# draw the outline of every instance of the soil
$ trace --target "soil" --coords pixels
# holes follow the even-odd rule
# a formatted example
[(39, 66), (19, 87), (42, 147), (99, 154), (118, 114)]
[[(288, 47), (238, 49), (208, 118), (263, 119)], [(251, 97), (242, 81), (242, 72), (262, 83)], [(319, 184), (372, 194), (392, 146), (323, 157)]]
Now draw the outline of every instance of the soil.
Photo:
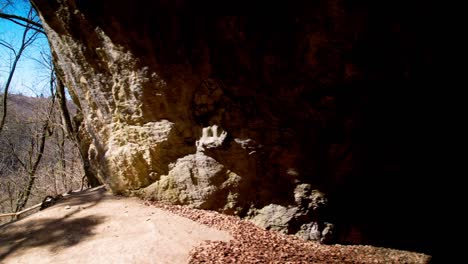
[(227, 241), (233, 238), (225, 231), (220, 231), (160, 209), (143, 205), (142, 201), (136, 198), (129, 198), (110, 195), (103, 186), (67, 196), (51, 207), (0, 228), (0, 263), (58, 263), (166, 263), (187, 263), (191, 249), (207, 240)]

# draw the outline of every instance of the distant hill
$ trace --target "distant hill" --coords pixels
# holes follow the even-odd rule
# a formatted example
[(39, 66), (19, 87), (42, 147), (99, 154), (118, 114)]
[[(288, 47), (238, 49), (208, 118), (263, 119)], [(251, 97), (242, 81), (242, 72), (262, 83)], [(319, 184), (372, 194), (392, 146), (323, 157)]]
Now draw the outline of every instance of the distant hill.
[[(37, 114), (37, 110), (43, 110), (48, 105), (50, 101), (50, 97), (32, 97), (26, 96), (19, 94), (8, 94), (8, 105), (9, 109), (8, 110), (12, 115), (20, 117), (25, 117), (30, 116), (33, 114)], [(69, 109), (72, 113), (76, 113), (76, 107), (74, 103), (69, 99), (67, 102)], [(0, 109), (0, 113), (2, 113), (3, 109)], [(3, 93), (1, 96), (3, 97)]]

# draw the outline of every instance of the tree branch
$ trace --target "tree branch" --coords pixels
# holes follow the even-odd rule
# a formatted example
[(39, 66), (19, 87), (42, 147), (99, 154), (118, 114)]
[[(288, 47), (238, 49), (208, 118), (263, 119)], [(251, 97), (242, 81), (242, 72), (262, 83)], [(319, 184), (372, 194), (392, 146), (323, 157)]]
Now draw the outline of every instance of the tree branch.
[[(29, 30), (34, 29), (30, 26), (26, 26), (23, 32), (21, 44), (20, 48), (17, 52), (12, 48), (10, 48), (16, 56), (14, 60), (4, 88), (3, 95), (2, 109), (3, 111), (0, 117), (0, 133), (2, 132), (5, 122), (7, 114), (7, 103), (8, 91), (17, 66), (17, 64), (21, 57), (24, 50), (36, 40), (38, 33), (36, 30), (32, 35), (28, 36)], [(8, 48), (9, 45), (4, 44), (3, 41), (0, 44)], [(31, 8), (28, 16), (31, 16), (32, 10)], [(2, 14), (4, 13), (0, 13), (0, 15)], [(30, 19), (25, 19), (28, 20)]]
[(0, 40), (0, 45), (8, 49), (13, 53), (14, 53), (15, 57), (17, 55), (16, 52), (16, 50), (8, 43), (2, 40)]
[(42, 25), (39, 23), (24, 17), (19, 16), (11, 14), (8, 14), (0, 12), (0, 18), (2, 18), (7, 19), (11, 21), (12, 19), (15, 20), (19, 20), (27, 23), (28, 24), (32, 25), (38, 28), (39, 29), (43, 29)]
[(15, 148), (13, 144), (9, 141), (8, 142), (8, 143), (10, 147), (11, 151), (11, 155), (15, 156), (14, 157), (18, 162), (22, 168), (26, 171), (28, 171), (28, 169), (21, 159), (20, 159), (15, 150)]
[[(28, 27), (28, 26), (28, 24), (24, 24), (17, 21), (11, 18), (4, 18), (7, 20), (11, 21), (11, 22), (23, 27)], [(36, 31), (45, 35), (46, 34), (44, 30), (41, 28), (33, 27), (31, 24), (29, 27), (30, 27)], [(3, 13), (0, 13), (0, 17), (1, 15)]]

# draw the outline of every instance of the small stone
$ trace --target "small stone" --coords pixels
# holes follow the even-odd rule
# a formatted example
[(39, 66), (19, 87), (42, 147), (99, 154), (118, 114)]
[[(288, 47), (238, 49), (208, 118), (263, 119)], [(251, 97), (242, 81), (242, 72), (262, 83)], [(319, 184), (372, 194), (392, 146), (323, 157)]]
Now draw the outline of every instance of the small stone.
[(67, 205), (66, 207), (65, 205), (65, 209), (71, 209), (71, 206)]

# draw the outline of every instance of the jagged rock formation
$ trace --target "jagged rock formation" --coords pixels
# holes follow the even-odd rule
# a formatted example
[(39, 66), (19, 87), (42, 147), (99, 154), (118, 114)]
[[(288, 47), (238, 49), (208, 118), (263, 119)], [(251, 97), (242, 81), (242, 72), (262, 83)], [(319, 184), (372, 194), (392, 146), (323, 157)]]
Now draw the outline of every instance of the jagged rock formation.
[(324, 217), (328, 215), (325, 211), (328, 206), (328, 200), (324, 194), (316, 190), (312, 190), (310, 184), (299, 184), (294, 191), (294, 196), (296, 204), (287, 207), (273, 204), (266, 206), (259, 210), (254, 209), (248, 214), (252, 215), (252, 221), (259, 226), (263, 227), (270, 230), (276, 230), (288, 234), (294, 234), (306, 240), (310, 240), (319, 241), (323, 243), (331, 243), (334, 239), (333, 233), (334, 227), (333, 223), (328, 223)]
[[(419, 85), (428, 72), (427, 59), (431, 49), (423, 45), (429, 38), (425, 13), (419, 14), (417, 23), (410, 19), (419, 6), (394, 2), (386, 7), (364, 1), (299, 1), (270, 5), (271, 14), (235, 17), (196, 15), (206, 7), (195, 1), (129, 1), (117, 4), (112, 1), (71, 0), (61, 1), (34, 0), (46, 30), (61, 77), (84, 116), (83, 134), (89, 138), (89, 157), (95, 173), (117, 193), (136, 194), (144, 197), (250, 217), (267, 227), (274, 221), (285, 230), (291, 229), (291, 219), (301, 219), (293, 228), (300, 236), (321, 240), (331, 231), (329, 223), (336, 224), (339, 242), (354, 242), (397, 241), (410, 230), (419, 239), (419, 231), (414, 233), (414, 222), (399, 218), (420, 203), (411, 195), (421, 180), (407, 161), (412, 161), (406, 154), (419, 147), (410, 142), (414, 113), (408, 110), (413, 98), (409, 88)], [(331, 206), (323, 214), (297, 201), (310, 199), (312, 193), (327, 193)], [(271, 215), (282, 211), (286, 218), (261, 220), (261, 215)], [(295, 191), (305, 186), (310, 190), (302, 197), (295, 197)], [(248, 7), (240, 0), (235, 6)], [(297, 11), (297, 15), (289, 15), (289, 11)]]

